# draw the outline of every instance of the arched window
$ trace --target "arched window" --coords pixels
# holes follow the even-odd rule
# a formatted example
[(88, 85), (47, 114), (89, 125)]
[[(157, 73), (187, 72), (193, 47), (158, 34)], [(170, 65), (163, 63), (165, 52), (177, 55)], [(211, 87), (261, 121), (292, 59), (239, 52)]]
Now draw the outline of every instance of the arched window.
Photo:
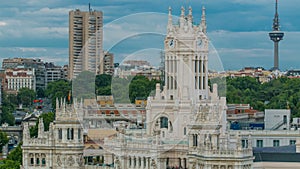
[(40, 161), (39, 154), (34, 155), (36, 156), (36, 165), (40, 165)]
[(34, 165), (34, 156), (31, 152), (29, 155), (30, 160), (30, 164), (31, 166)]
[(42, 159), (42, 166), (46, 166), (46, 155), (44, 154), (41, 155)]
[(166, 117), (161, 117), (160, 120), (160, 127), (163, 128), (168, 128), (168, 118)]

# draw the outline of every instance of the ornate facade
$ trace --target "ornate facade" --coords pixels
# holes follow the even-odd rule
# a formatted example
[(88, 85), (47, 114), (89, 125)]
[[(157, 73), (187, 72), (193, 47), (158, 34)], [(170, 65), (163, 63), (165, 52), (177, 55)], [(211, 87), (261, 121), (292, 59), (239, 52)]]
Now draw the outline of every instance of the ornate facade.
[[(194, 25), (192, 13), (192, 9), (190, 8), (187, 16), (184, 9), (182, 7), (178, 25), (174, 25), (172, 20), (171, 9), (169, 9), (169, 16), (167, 30), (167, 34), (165, 40), (165, 74), (166, 84), (161, 92), (160, 87), (157, 83), (155, 96), (148, 98), (146, 110), (146, 130), (136, 131), (136, 132), (125, 130), (120, 132), (116, 139), (106, 139), (104, 145), (107, 157), (111, 156), (114, 164), (115, 168), (130, 169), (138, 169), (142, 168), (153, 169), (179, 168), (200, 169), (248, 169), (252, 168), (253, 158), (251, 140), (249, 136), (238, 133), (228, 133), (226, 126), (226, 98), (218, 96), (217, 85), (213, 84), (213, 90), (211, 91), (208, 85), (208, 50), (209, 41), (206, 35), (206, 27), (205, 8), (202, 9), (202, 17), (199, 25)], [(108, 165), (111, 161), (107, 160)]]
[(44, 129), (43, 121), (44, 120), (40, 119), (38, 129), (38, 138), (30, 138), (29, 128), (28, 123), (23, 123), (23, 144), (22, 148), (23, 152), (23, 169), (30, 169), (45, 168), (60, 169), (62, 168), (67, 169), (83, 169), (83, 151), (84, 147), (83, 140), (83, 130), (80, 123), (78, 119), (78, 112), (82, 112), (82, 103), (78, 104), (75, 101), (74, 105), (66, 105), (65, 101), (61, 101), (60, 105), (57, 99), (56, 110), (56, 117), (54, 122), (49, 124), (49, 131), (45, 132)]
[[(178, 25), (174, 25), (172, 20), (171, 9), (169, 9), (169, 15), (165, 45), (165, 74), (166, 84), (161, 92), (159, 83), (157, 83), (155, 97), (148, 97), (146, 111), (146, 128), (130, 130), (119, 128), (117, 136), (105, 139), (102, 147), (104, 152), (104, 166), (93, 166), (93, 168), (138, 169), (170, 169), (174, 168), (203, 169), (251, 169), (253, 162), (252, 147), (250, 137), (237, 132), (231, 133), (227, 131), (226, 114), (226, 98), (218, 96), (217, 85), (214, 84), (211, 91), (208, 84), (208, 50), (209, 41), (206, 35), (206, 26), (205, 9), (203, 8), (200, 24), (194, 25), (192, 11), (190, 7), (187, 15), (182, 7)], [(82, 165), (83, 146), (82, 137), (82, 130), (76, 115), (82, 111), (82, 105), (75, 102), (73, 107), (67, 106), (63, 102), (59, 105), (57, 101), (56, 122), (51, 123), (49, 132), (43, 133), (43, 125), (39, 126), (39, 138), (29, 138), (28, 125), (24, 124), (23, 162), (24, 168), (38, 168), (45, 165), (49, 168), (90, 168)]]

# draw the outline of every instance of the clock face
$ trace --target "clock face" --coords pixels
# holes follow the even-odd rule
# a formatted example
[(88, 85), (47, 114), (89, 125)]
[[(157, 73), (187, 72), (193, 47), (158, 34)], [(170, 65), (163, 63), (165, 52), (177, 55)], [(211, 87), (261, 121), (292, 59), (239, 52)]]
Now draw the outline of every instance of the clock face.
[(197, 42), (197, 46), (200, 47), (204, 46), (203, 45), (203, 43), (202, 39), (199, 39)]
[(174, 48), (175, 44), (174, 39), (171, 39), (169, 42), (169, 46), (173, 48)]

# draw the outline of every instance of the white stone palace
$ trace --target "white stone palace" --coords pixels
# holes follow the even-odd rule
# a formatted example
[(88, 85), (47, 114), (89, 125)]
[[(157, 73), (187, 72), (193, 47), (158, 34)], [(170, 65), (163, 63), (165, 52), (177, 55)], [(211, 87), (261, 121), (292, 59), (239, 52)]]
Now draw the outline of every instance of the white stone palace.
[(75, 102), (73, 106), (68, 106), (63, 103), (57, 105), (55, 122), (51, 123), (49, 132), (42, 133), (43, 125), (39, 126), (39, 138), (30, 138), (28, 127), (24, 124), (23, 159), (23, 168), (51, 168), (55, 169), (62, 168), (70, 169), (77, 168), (104, 168), (127, 169), (208, 169), (252, 169), (253, 161), (251, 139), (249, 135), (243, 135), (238, 132), (231, 133), (227, 131), (226, 114), (226, 98), (218, 96), (217, 85), (214, 84), (211, 91), (208, 84), (208, 66), (209, 40), (206, 34), (206, 25), (205, 8), (202, 9), (202, 17), (199, 24), (194, 24), (191, 7), (187, 15), (182, 7), (178, 24), (173, 24), (170, 8), (166, 37), (164, 42), (165, 46), (165, 85), (162, 91), (157, 83), (155, 96), (148, 98), (146, 110), (146, 128), (131, 130), (119, 129), (117, 136), (105, 139), (103, 144), (104, 162), (105, 166), (86, 166), (82, 165), (83, 145), (83, 131), (75, 114), (82, 111), (82, 105)]
[(105, 140), (104, 147), (106, 154), (107, 163), (109, 163), (109, 156), (113, 161), (114, 167), (118, 169), (139, 169), (143, 168), (152, 169), (184, 168), (195, 169), (248, 169), (252, 168), (253, 160), (251, 138), (247, 135), (242, 135), (236, 132), (231, 134), (227, 132), (226, 125), (226, 98), (222, 98), (218, 97), (217, 86), (215, 83), (211, 93), (208, 83), (208, 65), (209, 41), (206, 35), (206, 25), (205, 8), (202, 9), (202, 17), (199, 25), (194, 25), (191, 7), (185, 16), (185, 9), (182, 8), (179, 20), (179, 24), (174, 25), (172, 20), (171, 9), (169, 9), (169, 15), (165, 45), (165, 85), (162, 92), (158, 83), (157, 85), (155, 97), (148, 97), (146, 112), (146, 130), (134, 131), (127, 131), (120, 132), (116, 138)]
[(49, 130), (50, 131), (44, 132), (44, 127), (42, 118), (40, 119), (38, 129), (38, 138), (30, 138), (29, 128), (28, 123), (23, 123), (23, 143), (22, 148), (23, 152), (23, 164), (22, 168), (27, 169), (38, 169), (42, 168), (55, 169), (80, 169), (84, 168), (83, 153), (84, 148), (83, 137), (83, 130), (80, 122), (78, 118), (78, 112), (82, 112), (82, 101), (79, 105), (75, 101), (73, 105), (66, 105), (65, 101), (61, 100), (60, 105), (58, 99), (56, 102), (56, 115), (54, 123), (50, 123)]

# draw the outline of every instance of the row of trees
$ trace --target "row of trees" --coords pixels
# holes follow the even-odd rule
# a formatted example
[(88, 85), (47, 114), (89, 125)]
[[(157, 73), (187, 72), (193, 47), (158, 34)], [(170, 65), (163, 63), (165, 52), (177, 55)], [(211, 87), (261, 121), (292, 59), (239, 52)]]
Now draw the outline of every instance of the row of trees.
[(156, 80), (150, 80), (144, 76), (139, 76), (123, 78), (113, 77), (109, 75), (104, 74), (95, 76), (92, 72), (82, 72), (78, 77), (71, 82), (63, 80), (61, 80), (50, 83), (45, 91), (45, 95), (52, 100), (53, 107), (55, 107), (55, 102), (56, 98), (68, 98), (69, 94), (78, 99), (96, 98), (96, 95), (113, 95), (116, 103), (133, 103), (137, 97), (147, 98), (151, 92), (151, 91), (155, 90), (155, 84), (160, 82)]
[(34, 90), (27, 88), (21, 88), (18, 93), (17, 95), (3, 93), (2, 96), (2, 106), (1, 108), (2, 112), (0, 115), (0, 124), (7, 123), (10, 125), (14, 125), (14, 121), (15, 121), (13, 114), (12, 115), (13, 112), (19, 104), (22, 104), (23, 106), (28, 108), (29, 107), (32, 105), (32, 101), (34, 100), (36, 96), (36, 92)]
[(282, 78), (274, 79), (269, 82), (261, 84), (256, 78), (248, 77), (243, 77), (231, 78), (219, 78), (211, 80), (211, 83), (215, 83), (215, 82), (219, 84), (218, 88), (222, 96), (226, 95), (227, 99), (227, 103), (231, 104), (239, 104), (246, 103), (251, 105), (255, 109), (263, 111), (265, 109), (291, 109), (293, 117), (300, 117), (300, 79), (283, 77)]

